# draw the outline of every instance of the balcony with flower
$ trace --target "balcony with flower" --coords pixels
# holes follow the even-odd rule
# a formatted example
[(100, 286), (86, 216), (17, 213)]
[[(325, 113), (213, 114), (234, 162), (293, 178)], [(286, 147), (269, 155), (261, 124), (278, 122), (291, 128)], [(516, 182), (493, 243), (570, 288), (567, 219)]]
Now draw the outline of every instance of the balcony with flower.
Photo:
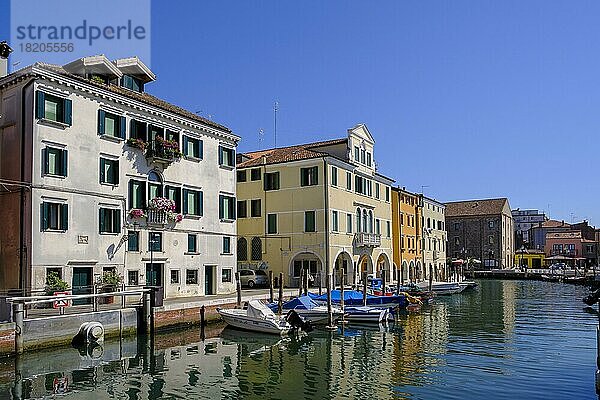
[(160, 164), (165, 167), (176, 161), (181, 160), (182, 154), (179, 148), (179, 143), (175, 140), (169, 140), (165, 139), (160, 136), (156, 136), (151, 142), (147, 143), (145, 150), (145, 156), (148, 161)]
[(180, 222), (183, 218), (182, 214), (176, 212), (176, 206), (173, 200), (163, 197), (156, 197), (151, 199), (148, 206), (145, 210), (141, 209), (131, 209), (128, 216), (134, 221), (145, 221), (148, 226), (163, 226)]

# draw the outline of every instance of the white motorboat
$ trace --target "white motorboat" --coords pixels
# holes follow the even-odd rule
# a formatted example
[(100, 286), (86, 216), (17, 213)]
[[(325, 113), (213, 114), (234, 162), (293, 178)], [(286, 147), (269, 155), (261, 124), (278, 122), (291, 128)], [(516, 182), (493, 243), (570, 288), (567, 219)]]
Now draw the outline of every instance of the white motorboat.
[[(431, 287), (431, 291), (438, 295), (450, 295), (462, 292), (468, 286), (461, 286), (459, 282), (432, 282)], [(429, 282), (422, 282), (417, 285), (423, 288), (429, 288)]]
[(285, 316), (278, 316), (271, 311), (265, 304), (257, 300), (250, 300), (247, 309), (217, 309), (218, 312), (227, 324), (237, 328), (246, 330), (273, 334), (284, 335), (290, 332), (294, 327), (287, 321)]
[(345, 320), (350, 323), (357, 322), (382, 323), (386, 321), (388, 317), (389, 313), (389, 308), (377, 308), (365, 306), (359, 307), (345, 307)]

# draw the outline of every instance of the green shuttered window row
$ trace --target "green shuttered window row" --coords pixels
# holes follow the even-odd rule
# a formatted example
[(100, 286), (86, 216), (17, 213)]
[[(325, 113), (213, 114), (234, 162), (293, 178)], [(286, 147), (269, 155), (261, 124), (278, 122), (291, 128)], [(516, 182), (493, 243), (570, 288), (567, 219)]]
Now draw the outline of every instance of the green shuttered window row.
[(101, 208), (99, 210), (99, 233), (120, 233), (121, 229), (121, 210), (117, 209)]
[(68, 151), (64, 149), (60, 149), (51, 147), (47, 147), (42, 150), (42, 173), (45, 175), (52, 175), (66, 177), (67, 175)]

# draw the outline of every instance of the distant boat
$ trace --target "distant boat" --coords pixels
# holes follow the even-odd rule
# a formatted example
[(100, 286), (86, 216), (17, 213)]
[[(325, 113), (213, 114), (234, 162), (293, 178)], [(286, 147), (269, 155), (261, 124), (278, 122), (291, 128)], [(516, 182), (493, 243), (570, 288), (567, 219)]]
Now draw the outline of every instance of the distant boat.
[[(465, 290), (466, 286), (462, 286), (457, 282), (432, 282), (431, 287), (431, 291), (438, 295), (450, 295), (460, 293)], [(422, 282), (417, 285), (422, 288), (429, 287), (429, 282)]]
[(350, 323), (384, 323), (387, 319), (390, 312), (388, 308), (377, 308), (365, 306), (358, 307), (346, 307), (344, 319)]
[[(293, 310), (303, 319), (314, 325), (317, 324), (324, 324), (328, 323), (328, 310), (326, 305), (323, 305), (316, 302), (309, 296), (300, 296), (283, 304), (283, 310), (287, 311), (289, 310)], [(332, 316), (334, 321), (342, 317), (343, 313), (339, 307), (333, 306), (332, 309)], [(278, 303), (272, 303), (267, 306), (274, 312), (278, 311)]]
[(289, 323), (286, 316), (277, 316), (264, 304), (257, 300), (250, 300), (247, 309), (217, 309), (218, 312), (227, 324), (237, 328), (251, 331), (282, 335), (287, 334), (296, 327)]

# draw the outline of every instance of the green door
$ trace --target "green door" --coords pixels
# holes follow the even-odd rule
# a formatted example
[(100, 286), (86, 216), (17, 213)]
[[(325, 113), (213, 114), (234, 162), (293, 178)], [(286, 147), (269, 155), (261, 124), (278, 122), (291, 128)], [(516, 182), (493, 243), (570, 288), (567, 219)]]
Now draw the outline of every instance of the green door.
[(205, 266), (205, 295), (210, 295), (215, 294), (214, 289), (214, 273), (215, 267), (213, 266)]
[[(91, 267), (74, 267), (73, 270), (72, 288), (72, 292), (74, 295), (79, 294), (93, 294), (92, 279), (93, 274)], [(91, 304), (91, 299), (79, 299), (73, 301), (73, 305)]]
[(149, 262), (146, 266), (146, 286), (162, 286), (162, 264), (155, 264), (157, 263), (151, 264)]

